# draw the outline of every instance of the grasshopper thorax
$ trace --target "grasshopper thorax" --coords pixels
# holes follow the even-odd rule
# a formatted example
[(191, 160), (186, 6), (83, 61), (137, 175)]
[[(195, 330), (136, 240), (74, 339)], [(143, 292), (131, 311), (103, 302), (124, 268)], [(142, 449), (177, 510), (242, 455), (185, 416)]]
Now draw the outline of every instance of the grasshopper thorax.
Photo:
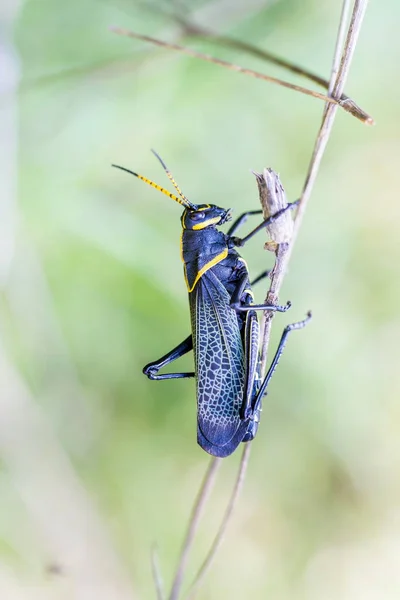
[(193, 209), (186, 208), (181, 217), (181, 221), (183, 229), (194, 230), (200, 230), (221, 225), (231, 219), (231, 209), (226, 209), (208, 204), (201, 205), (198, 205)]

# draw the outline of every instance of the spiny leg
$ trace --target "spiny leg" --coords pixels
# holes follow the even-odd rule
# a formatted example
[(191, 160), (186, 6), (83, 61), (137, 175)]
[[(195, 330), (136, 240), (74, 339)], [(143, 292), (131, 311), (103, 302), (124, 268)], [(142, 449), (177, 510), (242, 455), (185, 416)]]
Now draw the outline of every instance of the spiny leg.
[(256, 412), (261, 402), (263, 396), (265, 395), (267, 387), (271, 379), (278, 364), (286, 344), (287, 339), (289, 335), (292, 331), (304, 328), (311, 319), (312, 317), (311, 310), (307, 314), (307, 318), (299, 322), (293, 323), (286, 326), (283, 332), (274, 357), (262, 384), (257, 394), (257, 397), (254, 406), (253, 412)]
[(280, 312), (285, 312), (291, 307), (291, 303), (289, 302), (284, 306), (269, 304), (243, 304), (241, 299), (246, 291), (246, 288), (249, 283), (248, 280), (248, 275), (247, 270), (241, 277), (231, 297), (230, 306), (238, 312), (247, 312), (253, 310), (268, 310)]
[(195, 372), (182, 372), (157, 375), (159, 370), (179, 358), (193, 349), (193, 344), (192, 335), (190, 335), (172, 350), (159, 359), (146, 365), (143, 369), (143, 373), (148, 376), (149, 379), (154, 380), (158, 380), (173, 379), (195, 377)]
[(250, 215), (262, 214), (263, 211), (260, 209), (256, 210), (243, 212), (233, 223), (229, 229), (227, 233), (228, 236), (233, 236), (236, 231), (245, 223)]
[(273, 311), (278, 312), (285, 312), (291, 308), (291, 303), (289, 300), (284, 306), (280, 305), (267, 304), (263, 304), (235, 305), (231, 303), (231, 307), (240, 312), (247, 312), (253, 310)]
[(272, 224), (284, 214), (287, 210), (291, 210), (300, 203), (298, 199), (296, 202), (290, 203), (285, 207), (277, 212), (273, 215), (264, 221), (243, 238), (232, 237), (232, 240), (235, 246), (243, 247), (250, 239), (260, 231), (264, 230), (267, 226)]
[(247, 313), (245, 322), (244, 335), (244, 349), (245, 371), (245, 381), (243, 391), (243, 400), (240, 412), (241, 419), (245, 420), (253, 415), (252, 407), (255, 394), (255, 384), (256, 380), (260, 381), (260, 376), (259, 371), (260, 367), (259, 358), (259, 335), (260, 331), (257, 316), (255, 311)]

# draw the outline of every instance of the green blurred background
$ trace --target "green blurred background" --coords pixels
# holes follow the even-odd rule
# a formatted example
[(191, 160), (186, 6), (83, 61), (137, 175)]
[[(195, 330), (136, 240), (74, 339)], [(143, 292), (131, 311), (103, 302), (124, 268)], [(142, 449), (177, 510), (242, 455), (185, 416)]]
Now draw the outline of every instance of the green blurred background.
[[(290, 200), (301, 191), (323, 107), (321, 101), (110, 33), (111, 24), (183, 43), (229, 60), (308, 86), (307, 82), (238, 52), (179, 36), (179, 28), (168, 15), (174, 4), (120, 0), (55, 2), (34, 0), (19, 3), (6, 0), (1, 16), (4, 52), (1, 155), (4, 171), (1, 225), (1, 298), (0, 503), (0, 598), (155, 598), (150, 569), (150, 547), (157, 541), (164, 579), (169, 585), (191, 507), (210, 458), (196, 444), (194, 383), (190, 381), (149, 382), (141, 373), (143, 365), (163, 354), (189, 333), (189, 315), (179, 253), (180, 207), (137, 180), (109, 167), (118, 162), (166, 186), (167, 178), (149, 150), (154, 146), (168, 164), (185, 194), (195, 202), (213, 202), (239, 211), (258, 208), (257, 186), (250, 171), (269, 166), (279, 172)], [(368, 128), (340, 110), (280, 298), (293, 300), (291, 314), (274, 319), (274, 342), (285, 324), (313, 308), (314, 320), (306, 330), (293, 336), (271, 386), (243, 491), (223, 546), (199, 598), (306, 599), (398, 599), (400, 592), (400, 528), (399, 287), (398, 176), (399, 166), (398, 1), (370, 4), (345, 91), (376, 119), (377, 126)], [(174, 5), (197, 22), (269, 50), (325, 76), (329, 73), (340, 9), (336, 0), (212, 1)], [(189, 583), (213, 537), (231, 490), (241, 454), (225, 459), (186, 573)], [(254, 274), (273, 264), (259, 237), (243, 253)], [(192, 364), (189, 356), (181, 361), (183, 370)]]

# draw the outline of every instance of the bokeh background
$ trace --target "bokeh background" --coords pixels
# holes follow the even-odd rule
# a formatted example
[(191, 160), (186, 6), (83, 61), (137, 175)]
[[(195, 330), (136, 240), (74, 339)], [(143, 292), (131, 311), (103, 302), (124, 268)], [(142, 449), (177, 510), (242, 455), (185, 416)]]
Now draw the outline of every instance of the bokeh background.
[[(180, 207), (155, 191), (109, 165), (114, 162), (133, 169), (168, 187), (168, 180), (150, 151), (153, 146), (169, 165), (185, 194), (195, 202), (214, 202), (240, 211), (258, 208), (257, 186), (250, 171), (269, 166), (279, 172), (290, 200), (301, 192), (323, 106), (318, 100), (110, 33), (111, 24), (190, 45), (238, 63), (306, 85), (310, 84), (242, 53), (183, 37), (171, 16), (172, 9), (216, 30), (256, 44), (325, 76), (329, 73), (340, 9), (336, 0), (225, 1), (215, 0), (179, 4), (119, 0), (52, 2), (48, 0), (4, 1), (1, 14), (1, 139), (2, 190), (0, 229), (1, 326), (0, 471), (0, 597), (6, 599), (154, 598), (149, 549), (156, 541), (166, 585), (170, 583), (191, 507), (210, 458), (196, 444), (194, 382), (188, 381), (149, 382), (140, 372), (145, 363), (162, 355), (189, 333), (189, 315), (179, 253)], [(389, 600), (400, 595), (400, 545), (399, 270), (399, 170), (398, 1), (370, 4), (345, 91), (376, 119), (376, 127), (366, 127), (340, 110), (280, 298), (294, 302), (291, 314), (274, 319), (274, 341), (288, 320), (301, 318), (312, 307), (315, 319), (305, 331), (293, 335), (269, 391), (243, 491), (222, 549), (198, 598)], [(224, 462), (185, 575), (189, 584), (213, 537), (231, 490), (240, 457), (240, 451)], [(243, 253), (254, 274), (272, 264), (259, 237)], [(191, 357), (181, 359), (182, 369), (190, 368)]]

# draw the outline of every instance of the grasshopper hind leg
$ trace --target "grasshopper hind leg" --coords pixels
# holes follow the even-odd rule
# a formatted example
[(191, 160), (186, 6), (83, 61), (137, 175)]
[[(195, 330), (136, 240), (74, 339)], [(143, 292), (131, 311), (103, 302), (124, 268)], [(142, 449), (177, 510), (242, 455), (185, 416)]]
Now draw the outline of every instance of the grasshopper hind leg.
[(149, 379), (154, 380), (176, 379), (181, 378), (188, 378), (196, 376), (194, 372), (185, 372), (171, 373), (158, 375), (158, 371), (190, 351), (193, 350), (193, 344), (192, 335), (190, 335), (168, 353), (156, 361), (149, 363), (143, 368), (143, 372)]
[(303, 320), (289, 325), (284, 329), (279, 343), (273, 359), (266, 375), (262, 383), (260, 385), (260, 378), (256, 383), (252, 397), (252, 413), (250, 417), (247, 430), (242, 441), (245, 442), (251, 441), (255, 436), (257, 432), (260, 420), (262, 408), (262, 399), (267, 393), (268, 386), (277, 366), (283, 352), (288, 336), (292, 331), (301, 329), (305, 327), (312, 317), (311, 312), (307, 312), (307, 317)]

